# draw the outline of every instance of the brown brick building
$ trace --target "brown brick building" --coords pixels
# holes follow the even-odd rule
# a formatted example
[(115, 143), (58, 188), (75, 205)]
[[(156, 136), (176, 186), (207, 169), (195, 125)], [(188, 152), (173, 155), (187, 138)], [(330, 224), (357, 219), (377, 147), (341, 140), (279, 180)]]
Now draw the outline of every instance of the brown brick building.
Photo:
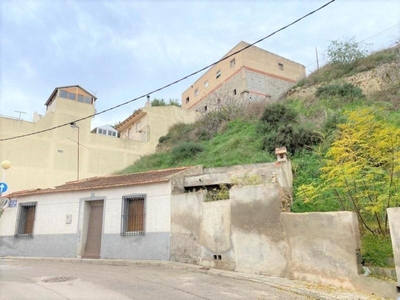
[[(182, 107), (189, 110), (195, 110), (201, 112), (206, 111), (224, 101), (235, 99), (256, 100), (264, 99), (277, 100), (291, 87), (299, 80), (305, 77), (305, 66), (257, 47), (253, 46), (227, 59), (220, 62), (211, 68), (187, 89), (182, 93)], [(243, 41), (239, 43), (224, 56), (225, 57), (249, 45), (249, 44)]]

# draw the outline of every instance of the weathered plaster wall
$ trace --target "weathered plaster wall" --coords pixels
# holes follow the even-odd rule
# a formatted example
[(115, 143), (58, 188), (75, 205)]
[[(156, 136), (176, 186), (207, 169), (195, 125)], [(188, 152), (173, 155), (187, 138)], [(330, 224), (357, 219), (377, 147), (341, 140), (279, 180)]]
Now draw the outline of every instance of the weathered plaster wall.
[(281, 213), (281, 219), (286, 235), (289, 248), (290, 249), (288, 257), (289, 267), (289, 275), (291, 278), (322, 283), (349, 288), (353, 287), (351, 280), (358, 275), (357, 252), (360, 247), (360, 240), (359, 235), (358, 222), (355, 214), (350, 212), (331, 212), (329, 213), (304, 213), (300, 214), (286, 213)]
[[(77, 160), (78, 152), (77, 141), (78, 129), (65, 126), (58, 129), (19, 139), (3, 141), (0, 147), (0, 156), (2, 161), (6, 159), (12, 161), (12, 166), (7, 172), (8, 193), (26, 189), (50, 187), (63, 184), (68, 181), (77, 180)], [(196, 121), (197, 113), (187, 111), (179, 107), (170, 106), (162, 107), (147, 107), (143, 109), (147, 114), (141, 124), (146, 130), (146, 139), (130, 140), (99, 134), (90, 133), (91, 119), (84, 120), (78, 123), (79, 129), (79, 179), (112, 174), (127, 167), (142, 156), (155, 152), (159, 137), (167, 134), (169, 127), (178, 122), (190, 123)], [(93, 114), (95, 110), (94, 106), (88, 104), (61, 98), (57, 98), (53, 103), (52, 109), (36, 122), (30, 122), (2, 117), (0, 117), (0, 136), (5, 138), (30, 133), (73, 121), (80, 118)], [(136, 127), (133, 127), (135, 133), (141, 137), (142, 133), (136, 133)]]
[(194, 174), (191, 176), (186, 176), (184, 180), (184, 184), (186, 187), (193, 186), (201, 186), (213, 184), (231, 183), (235, 181), (240, 182), (238, 183), (244, 182), (250, 178), (255, 176), (264, 182), (273, 182), (275, 177), (281, 187), (292, 188), (292, 179), (291, 164), (290, 160), (285, 162), (267, 163), (263, 163), (232, 166), (228, 167), (208, 168), (203, 169), (199, 174)]
[(279, 218), (281, 211), (281, 204), (279, 191), (271, 183), (264, 186), (248, 186), (232, 189), (230, 195), (232, 203), (231, 210), (232, 238), (235, 251), (236, 271), (261, 274), (275, 276), (284, 276), (287, 265), (285, 257), (287, 251), (287, 247), (282, 225)]
[[(281, 205), (279, 192), (272, 183), (258, 186), (234, 187), (230, 192), (230, 199), (212, 202), (204, 202), (205, 192), (190, 193), (171, 196), (171, 260), (194, 263), (206, 266), (251, 273), (279, 276), (283, 276), (286, 268), (286, 262), (284, 256), (287, 250), (282, 227), (279, 220)], [(213, 256), (217, 255), (217, 260)]]
[(400, 291), (400, 207), (396, 207), (398, 208), (389, 208), (387, 209), (389, 221), (390, 231), (395, 262), (395, 263), (397, 278), (397, 289), (399, 293)]

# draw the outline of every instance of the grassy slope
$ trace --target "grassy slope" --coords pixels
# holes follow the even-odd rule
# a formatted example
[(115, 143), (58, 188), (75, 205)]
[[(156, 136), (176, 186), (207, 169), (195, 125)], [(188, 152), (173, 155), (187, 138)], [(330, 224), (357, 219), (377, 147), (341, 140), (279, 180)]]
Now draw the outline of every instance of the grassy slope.
[(174, 159), (171, 151), (152, 154), (144, 157), (132, 165), (117, 173), (124, 174), (149, 170), (154, 169), (160, 169), (179, 166), (185, 166), (202, 165), (205, 167), (215, 167), (254, 163), (271, 162), (275, 159), (273, 155), (269, 154), (262, 150), (262, 137), (256, 131), (256, 122), (250, 121), (236, 120), (229, 123), (224, 131), (218, 134), (210, 140), (199, 143), (204, 147), (204, 151), (191, 158), (178, 161)]
[[(165, 151), (146, 156), (120, 172), (121, 174), (180, 166), (197, 165), (201, 164), (207, 167), (214, 167), (263, 162), (271, 162), (275, 160), (275, 155), (262, 150), (263, 136), (257, 132), (258, 117), (251, 120), (234, 120), (221, 127), (216, 135), (209, 139), (202, 140), (194, 136), (193, 125), (180, 125), (180, 131), (171, 134), (179, 137), (169, 141), (169, 147), (171, 148), (184, 142), (190, 142), (200, 144), (204, 150), (190, 158), (179, 160), (175, 159), (172, 151)], [(352, 99), (336, 97), (323, 99), (313, 96), (306, 99), (285, 99), (286, 104), (298, 112), (303, 123), (310, 123), (317, 130), (323, 133), (325, 140), (319, 147), (323, 154), (329, 145), (332, 134), (327, 126), (330, 120), (342, 121), (344, 111), (367, 106), (384, 109), (385, 118), (400, 125), (400, 82), (388, 87), (385, 91), (359, 99)], [(296, 197), (296, 188), (302, 184), (310, 183), (319, 179), (322, 160), (315, 150), (311, 151), (303, 151), (291, 157), (294, 176), (294, 199), (292, 211), (297, 212), (322, 211), (332, 211), (339, 210), (339, 205), (332, 200), (308, 204), (298, 201)], [(368, 70), (382, 63), (393, 62), (400, 54), (389, 49), (374, 54), (346, 66), (326, 66), (299, 83), (297, 86), (308, 86), (316, 83), (338, 81), (344, 76), (349, 76), (358, 72)], [(385, 266), (385, 258), (392, 254), (390, 239), (380, 240), (370, 236), (363, 236), (362, 253), (365, 260), (371, 264)]]
[[(180, 132), (184, 140), (175, 140), (171, 147), (183, 142), (193, 141), (204, 146), (204, 151), (189, 159), (179, 160), (174, 159), (171, 151), (161, 152), (143, 157), (127, 168), (117, 173), (121, 174), (180, 166), (197, 165), (201, 164), (207, 167), (214, 167), (273, 161), (276, 156), (272, 153), (267, 153), (261, 149), (263, 137), (258, 134), (256, 130), (258, 119), (250, 120), (237, 120), (229, 122), (224, 130), (220, 129), (218, 134), (210, 139), (200, 142), (189, 135), (192, 129), (189, 125)], [(391, 110), (387, 117), (396, 120), (400, 120), (400, 112), (390, 101), (386, 101), (387, 93), (384, 92), (364, 99), (353, 100), (337, 98), (321, 99), (314, 97), (310, 99), (285, 99), (287, 105), (295, 109), (301, 116), (302, 122), (311, 123), (315, 130), (321, 130), (321, 126), (329, 118), (340, 117), (345, 110), (350, 110), (365, 105), (377, 105)], [(371, 69), (383, 63), (392, 62), (399, 57), (399, 48), (380, 51), (353, 63), (343, 66), (328, 65), (298, 83), (297, 86), (308, 86), (315, 83), (335, 81), (344, 76), (349, 76), (353, 74)], [(297, 177), (303, 182), (309, 175), (307, 170), (309, 167), (314, 174), (316, 165), (303, 164), (304, 158), (313, 154), (309, 153), (292, 157), (294, 164), (302, 165), (301, 171), (297, 172)], [(400, 97), (399, 89), (395, 86), (388, 88), (391, 97), (398, 101)]]

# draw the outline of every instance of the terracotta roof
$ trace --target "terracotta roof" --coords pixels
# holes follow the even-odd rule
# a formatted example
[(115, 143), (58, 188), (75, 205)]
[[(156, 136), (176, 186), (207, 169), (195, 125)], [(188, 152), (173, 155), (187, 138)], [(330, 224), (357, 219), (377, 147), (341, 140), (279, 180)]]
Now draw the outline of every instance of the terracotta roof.
[(160, 170), (156, 170), (145, 172), (129, 174), (98, 177), (89, 178), (77, 181), (72, 181), (53, 188), (24, 190), (19, 191), (6, 195), (7, 198), (30, 195), (39, 194), (63, 192), (74, 191), (87, 190), (102, 189), (106, 188), (137, 185), (169, 181), (173, 176), (191, 167), (179, 167), (181, 168), (176, 168)]

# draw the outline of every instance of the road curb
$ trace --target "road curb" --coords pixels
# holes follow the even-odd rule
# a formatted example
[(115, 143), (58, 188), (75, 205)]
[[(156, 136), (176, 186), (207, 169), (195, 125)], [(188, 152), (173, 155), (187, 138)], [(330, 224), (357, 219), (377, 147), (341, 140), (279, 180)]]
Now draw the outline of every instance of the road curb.
[(262, 275), (251, 274), (217, 269), (184, 263), (168, 261), (156, 261), (152, 260), (144, 261), (117, 259), (91, 259), (69, 258), (28, 257), (16, 257), (9, 256), (5, 257), (1, 257), (0, 260), (19, 260), (57, 262), (59, 262), (105, 265), (120, 266), (153, 266), (183, 270), (196, 273), (202, 273), (214, 276), (218, 276), (264, 284), (277, 289), (299, 295), (302, 295), (314, 299), (322, 300), (343, 299), (371, 299), (369, 296), (360, 294), (361, 298), (354, 298), (342, 297), (330, 294), (321, 294), (321, 292), (314, 291), (305, 286), (305, 283), (300, 281), (277, 277), (270, 277)]

